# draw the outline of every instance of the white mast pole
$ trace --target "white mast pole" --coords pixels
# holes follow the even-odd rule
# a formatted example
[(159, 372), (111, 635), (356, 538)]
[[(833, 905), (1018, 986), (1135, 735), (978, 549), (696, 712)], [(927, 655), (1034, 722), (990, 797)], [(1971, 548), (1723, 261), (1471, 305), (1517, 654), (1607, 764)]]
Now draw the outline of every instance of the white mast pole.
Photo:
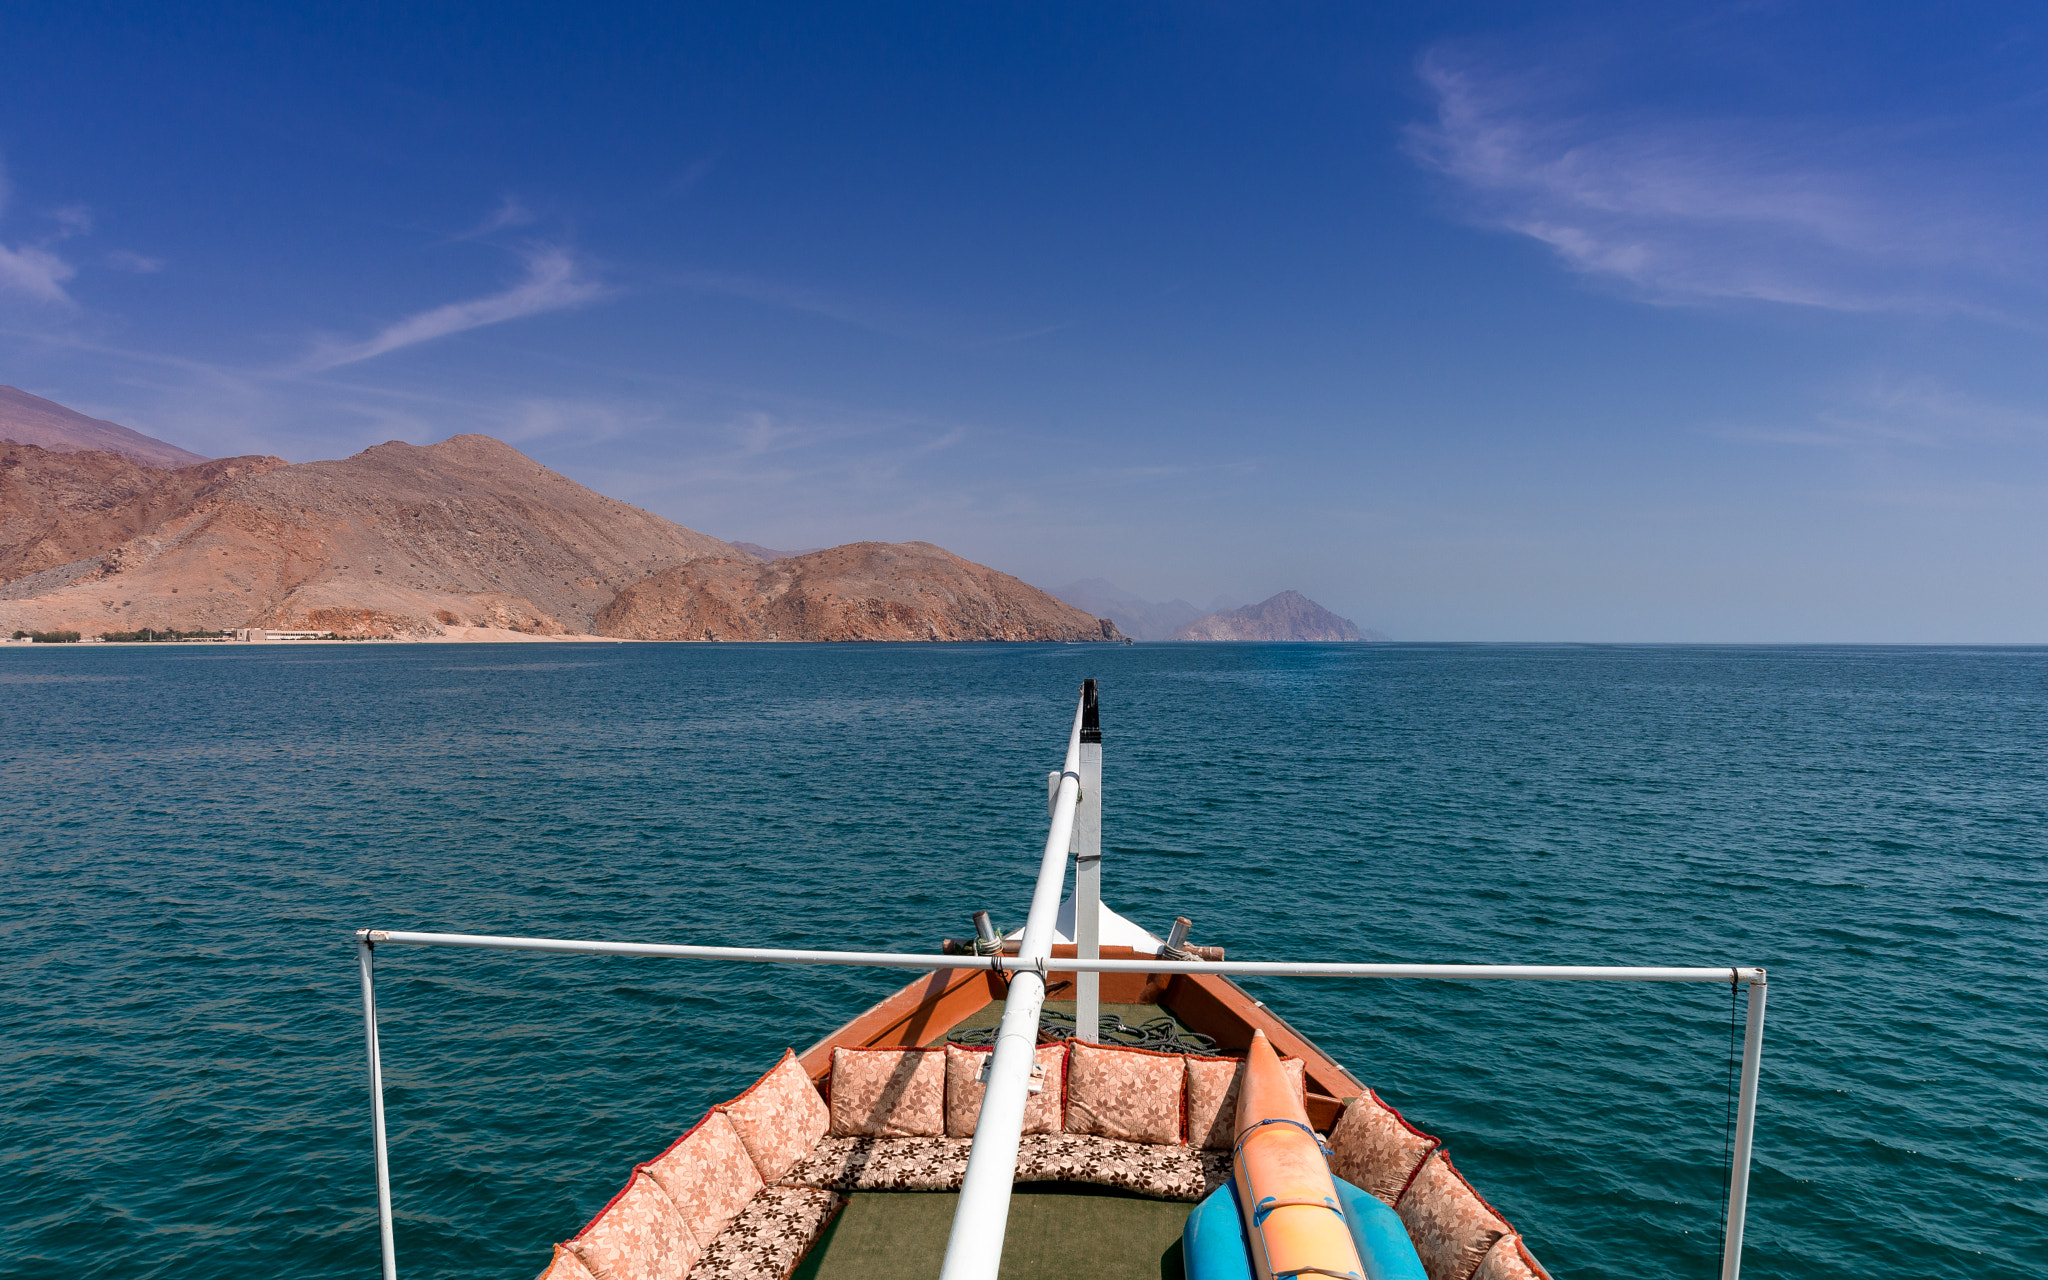
[(1072, 840), (1081, 780), (1079, 770), (1083, 707), (1077, 705), (1048, 834), (1017, 957), (996, 957), (1006, 970), (1014, 967), (995, 1044), (985, 1064), (986, 1088), (941, 1271), (941, 1280), (996, 1280), (999, 1268), (1029, 1088), (1033, 1080), (1038, 1029), (1045, 992), (1045, 975)]
[(1746, 1024), (1721, 1275), (1722, 1280), (1737, 1280), (1740, 1272), (1760, 1068), (1761, 1047), (1767, 989), (1765, 970), (1760, 968), (1749, 971)]
[(389, 1177), (381, 1067), (374, 988), (373, 949), (371, 941), (359, 934), (357, 944), (364, 1015), (369, 1082), (371, 1095), (375, 1164), (381, 1237), (383, 1280), (397, 1280), (391, 1191)]
[[(1075, 820), (1072, 849), (1075, 855), (1074, 934), (1077, 958), (1088, 960), (1100, 959), (1101, 846), (1102, 832), (1102, 743), (1096, 682), (1092, 678), (1084, 682), (1079, 755), (1080, 797)], [(1076, 1038), (1093, 1044), (1099, 1040), (1100, 975), (1094, 972), (1076, 973)]]

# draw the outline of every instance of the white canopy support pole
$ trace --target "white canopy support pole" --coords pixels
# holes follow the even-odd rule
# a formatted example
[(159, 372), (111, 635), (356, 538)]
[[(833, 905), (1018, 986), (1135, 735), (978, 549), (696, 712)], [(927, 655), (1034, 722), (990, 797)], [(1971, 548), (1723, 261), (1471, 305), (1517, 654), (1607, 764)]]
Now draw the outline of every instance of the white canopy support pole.
[(1767, 989), (1765, 970), (1756, 969), (1748, 979), (1747, 1014), (1736, 1123), (1721, 1274), (1722, 1280), (1739, 1280), (1760, 1070), (1760, 1058)]
[(359, 933), (357, 942), (366, 1039), (382, 1255), (383, 1280), (397, 1280), (391, 1189), (389, 1178), (385, 1120), (374, 984), (374, 964), (372, 943)]
[[(1084, 683), (1079, 763), (1080, 797), (1075, 820), (1072, 850), (1075, 855), (1074, 938), (1077, 958), (1091, 960), (1100, 958), (1101, 849), (1102, 827), (1102, 744), (1096, 684), (1091, 678)], [(1099, 1042), (1100, 976), (1094, 972), (1079, 972), (1076, 976), (1076, 1038), (1089, 1043)]]
[(986, 1088), (942, 1266), (941, 1280), (995, 1280), (998, 1273), (1019, 1152), (1023, 1115), (1033, 1077), (1038, 1030), (1045, 992), (1045, 976), (1073, 833), (1081, 781), (1079, 772), (1082, 707), (1077, 705), (1047, 838), (1017, 956), (1003, 967), (1014, 967), (995, 1044), (985, 1063)]

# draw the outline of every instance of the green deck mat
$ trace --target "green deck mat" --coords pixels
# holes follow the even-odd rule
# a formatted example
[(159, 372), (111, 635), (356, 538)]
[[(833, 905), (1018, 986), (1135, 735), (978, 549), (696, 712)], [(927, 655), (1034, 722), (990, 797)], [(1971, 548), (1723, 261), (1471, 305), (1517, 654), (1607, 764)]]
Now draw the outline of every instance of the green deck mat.
[[(1108, 1189), (1078, 1184), (1024, 1183), (1014, 1189), (1001, 1263), (1002, 1275), (1040, 1280), (1183, 1280), (1181, 1233), (1192, 1204), (1131, 1197)], [(958, 1198), (955, 1193), (857, 1192), (795, 1272), (792, 1280), (937, 1280)]]
[[(1184, 1033), (1189, 1030), (1165, 1006), (1157, 1004), (1101, 1003), (1100, 1014), (1118, 1016), (1128, 1025), (1135, 1027), (1162, 1017), (1172, 1019), (1176, 1032)], [(1003, 1011), (1003, 1004), (999, 999), (960, 1021), (951, 1030), (961, 1030), (993, 1027), (999, 1024)], [(1076, 1007), (1074, 1001), (1046, 1001), (1043, 1008), (1048, 1011), (1056, 1010), (1072, 1017)], [(927, 1042), (928, 1046), (943, 1044), (950, 1031), (934, 1037)]]

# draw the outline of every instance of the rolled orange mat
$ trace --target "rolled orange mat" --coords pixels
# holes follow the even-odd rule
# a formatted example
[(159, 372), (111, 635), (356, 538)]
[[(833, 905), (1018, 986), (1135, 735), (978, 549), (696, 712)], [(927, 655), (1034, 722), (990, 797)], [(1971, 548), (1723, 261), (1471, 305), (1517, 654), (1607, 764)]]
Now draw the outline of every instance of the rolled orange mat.
[(1262, 1031), (1255, 1031), (1239, 1090), (1233, 1170), (1254, 1264), (1262, 1280), (1301, 1276), (1364, 1277), (1364, 1271), (1320, 1142), (1283, 1071), (1277, 1054)]

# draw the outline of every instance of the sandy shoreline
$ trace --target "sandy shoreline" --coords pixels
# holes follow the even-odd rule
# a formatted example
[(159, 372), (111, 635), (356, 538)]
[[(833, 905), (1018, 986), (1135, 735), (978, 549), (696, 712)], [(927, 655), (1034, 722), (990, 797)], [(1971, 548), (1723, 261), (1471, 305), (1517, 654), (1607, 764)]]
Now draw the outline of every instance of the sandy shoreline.
[(54, 648), (161, 647), (168, 645), (213, 646), (245, 648), (286, 646), (290, 647), (375, 644), (508, 643), (587, 643), (632, 644), (647, 642), (632, 639), (579, 633), (552, 635), (531, 634), (492, 628), (450, 626), (443, 635), (433, 636), (360, 639), (320, 639), (249, 642), (226, 640), (150, 641), (111, 641), (83, 640), (66, 644), (46, 643), (31, 645), (0, 641), (0, 649), (16, 648), (45, 650)]

